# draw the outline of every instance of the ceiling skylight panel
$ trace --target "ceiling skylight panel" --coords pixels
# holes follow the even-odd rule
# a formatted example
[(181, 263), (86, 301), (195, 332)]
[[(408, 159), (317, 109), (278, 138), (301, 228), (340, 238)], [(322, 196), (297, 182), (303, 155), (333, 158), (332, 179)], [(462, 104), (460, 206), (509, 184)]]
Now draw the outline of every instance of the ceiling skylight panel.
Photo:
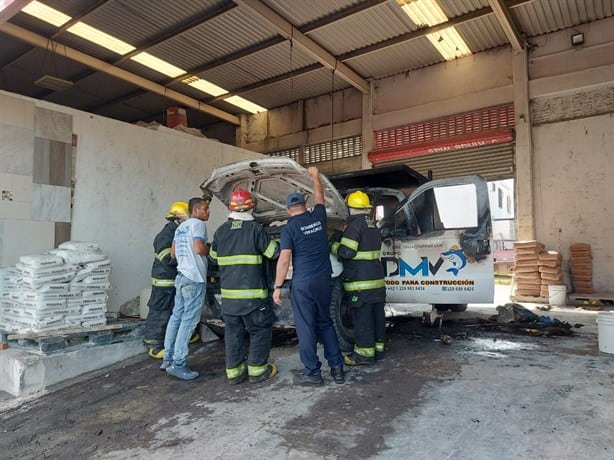
[(33, 1), (21, 10), (21, 11), (59, 28), (73, 18), (38, 1)]
[(66, 30), (69, 32), (80, 37), (107, 49), (108, 49), (120, 55), (126, 54), (136, 49), (133, 46), (123, 41), (97, 29), (82, 22), (78, 22)]
[(233, 96), (223, 99), (229, 103), (249, 112), (253, 114), (266, 111), (268, 110), (258, 105), (239, 96)]
[[(397, 3), (402, 9), (418, 27), (431, 27), (435, 25), (447, 23), (448, 19), (436, 0), (397, 0)], [(451, 26), (438, 32), (426, 35), (429, 40), (438, 51), (446, 60), (450, 60), (471, 54), (471, 50), (454, 27)]]
[(181, 81), (182, 82), (207, 94), (211, 95), (215, 97), (224, 94), (228, 93), (228, 91), (206, 80), (194, 76), (186, 79)]
[(188, 72), (175, 66), (146, 52), (142, 52), (131, 57), (131, 59), (147, 67), (163, 74), (169, 77), (173, 78), (184, 74)]

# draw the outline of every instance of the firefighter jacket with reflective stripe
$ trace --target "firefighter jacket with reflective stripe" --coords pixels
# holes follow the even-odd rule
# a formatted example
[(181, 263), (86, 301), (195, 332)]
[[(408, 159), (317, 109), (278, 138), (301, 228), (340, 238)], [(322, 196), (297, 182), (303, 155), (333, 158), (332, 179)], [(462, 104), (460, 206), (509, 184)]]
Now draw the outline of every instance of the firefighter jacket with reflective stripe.
[(343, 284), (345, 291), (353, 296), (357, 296), (367, 302), (379, 302), (385, 300), (385, 275), (383, 266), (380, 260), (381, 242), (381, 232), (367, 215), (361, 214), (348, 217), (346, 227), (339, 242), (332, 245), (332, 251), (343, 261), (344, 269), (342, 276)]
[(156, 236), (153, 243), (154, 251), (154, 260), (151, 273), (152, 281), (152, 286), (163, 287), (174, 287), (174, 282), (177, 275), (177, 261), (171, 257), (171, 247), (177, 225), (176, 221), (169, 221), (164, 227)]
[(266, 302), (270, 301), (270, 291), (265, 273), (266, 267), (265, 258), (271, 259), (279, 257), (279, 245), (271, 239), (260, 224), (252, 220), (240, 220), (230, 219), (218, 228), (214, 235), (210, 253), (210, 257), (219, 265), (222, 303), (222, 311), (227, 314), (234, 315), (244, 315), (251, 312)]

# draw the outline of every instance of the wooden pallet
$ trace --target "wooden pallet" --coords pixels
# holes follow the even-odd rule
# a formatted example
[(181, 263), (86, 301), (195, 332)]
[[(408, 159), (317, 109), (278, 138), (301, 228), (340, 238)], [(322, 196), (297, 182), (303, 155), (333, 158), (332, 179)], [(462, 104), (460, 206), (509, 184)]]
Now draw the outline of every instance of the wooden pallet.
[(128, 336), (132, 336), (133, 331), (142, 327), (143, 322), (133, 321), (123, 321), (102, 326), (87, 328), (75, 328), (51, 331), (17, 334), (8, 334), (8, 343), (15, 342), (20, 346), (35, 348), (44, 353), (50, 353), (62, 351), (67, 351), (67, 349), (80, 345), (86, 345), (90, 346), (99, 345), (104, 345), (122, 341)]
[(588, 294), (580, 293), (572, 293), (568, 294), (570, 301), (573, 305), (580, 306), (614, 306), (614, 293), (592, 293)]
[(514, 302), (519, 302), (540, 303), (548, 303), (549, 299), (546, 297), (523, 296), (521, 295), (512, 295), (511, 297), (510, 295), (510, 300)]

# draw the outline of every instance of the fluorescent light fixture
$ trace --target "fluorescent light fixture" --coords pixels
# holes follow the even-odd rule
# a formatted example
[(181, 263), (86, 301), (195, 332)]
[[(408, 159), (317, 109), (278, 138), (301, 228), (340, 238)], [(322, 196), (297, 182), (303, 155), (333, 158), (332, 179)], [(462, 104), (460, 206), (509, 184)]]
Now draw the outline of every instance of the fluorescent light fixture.
[(454, 27), (450, 27), (439, 32), (427, 35), (427, 37), (433, 45), (446, 60), (451, 60), (471, 54), (471, 51)]
[(205, 93), (216, 97), (217, 96), (228, 93), (228, 91), (206, 80), (193, 76), (186, 79), (182, 80), (182, 82)]
[(266, 111), (268, 110), (262, 107), (239, 96), (232, 96), (222, 99), (227, 102), (249, 112), (253, 114)]
[(571, 42), (572, 46), (579, 46), (583, 44), (584, 44), (584, 34), (582, 33), (578, 33), (571, 36)]
[[(397, 0), (397, 2), (402, 9), (418, 27), (430, 27), (447, 22), (448, 18), (438, 4), (436, 0)], [(426, 35), (429, 40), (438, 51), (446, 60), (450, 60), (471, 54), (471, 50), (455, 28), (452, 26), (438, 32)]]
[(49, 75), (44, 75), (44, 76), (35, 81), (34, 84), (41, 87), (55, 91), (61, 91), (73, 87), (73, 82), (57, 77)]
[(165, 75), (172, 78), (182, 75), (186, 73), (186, 71), (175, 66), (146, 52), (142, 52), (130, 58), (131, 59), (147, 67)]
[(55, 9), (36, 1), (33, 1), (21, 10), (21, 11), (57, 27), (60, 27), (69, 21), (71, 17)]
[(71, 33), (121, 55), (127, 54), (135, 49), (133, 46), (108, 34), (86, 24), (82, 22), (78, 22), (66, 30)]

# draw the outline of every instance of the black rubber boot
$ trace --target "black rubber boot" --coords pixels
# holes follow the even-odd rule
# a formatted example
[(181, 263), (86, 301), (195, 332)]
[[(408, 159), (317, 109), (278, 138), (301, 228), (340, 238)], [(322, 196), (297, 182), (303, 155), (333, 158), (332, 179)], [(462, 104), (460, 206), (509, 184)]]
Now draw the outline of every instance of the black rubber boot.
[(321, 386), (324, 382), (321, 373), (317, 372), (319, 373), (309, 375), (303, 374), (305, 373), (298, 374), (294, 376), (293, 381), (294, 385), (301, 386)]
[(331, 375), (334, 380), (335, 384), (341, 384), (345, 383), (345, 372), (342, 364), (341, 366), (331, 368)]

